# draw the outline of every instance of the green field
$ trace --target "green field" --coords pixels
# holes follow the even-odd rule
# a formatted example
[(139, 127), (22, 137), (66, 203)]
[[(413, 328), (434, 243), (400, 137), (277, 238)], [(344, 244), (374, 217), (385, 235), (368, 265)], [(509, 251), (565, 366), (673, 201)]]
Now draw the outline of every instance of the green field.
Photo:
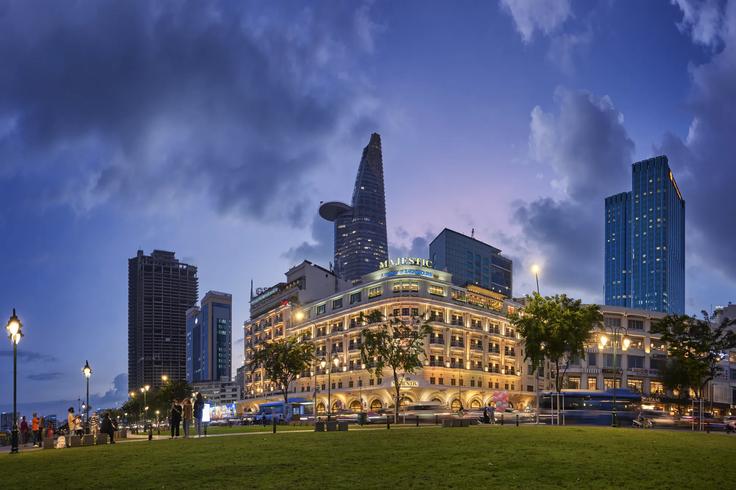
[(732, 488), (736, 477), (736, 437), (717, 434), (601, 428), (563, 427), (495, 427), (350, 430), (346, 433), (281, 432), (277, 434), (257, 433), (200, 439), (127, 442), (111, 446), (28, 452), (18, 455), (0, 454), (3, 488), (57, 487), (66, 488), (112, 487), (145, 488), (400, 488), (479, 488), (492, 487), (515, 488), (633, 488)]

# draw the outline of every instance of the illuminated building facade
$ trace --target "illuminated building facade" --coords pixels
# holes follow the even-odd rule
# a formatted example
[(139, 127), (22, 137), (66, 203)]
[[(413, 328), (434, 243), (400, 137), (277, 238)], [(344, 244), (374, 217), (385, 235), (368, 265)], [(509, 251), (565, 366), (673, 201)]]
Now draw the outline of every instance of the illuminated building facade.
[(380, 135), (373, 133), (367, 146), (364, 148), (355, 183), (351, 206), (341, 202), (328, 202), (321, 205), (319, 211), (321, 217), (334, 223), (334, 271), (340, 277), (349, 281), (357, 281), (364, 275), (378, 268), (380, 262), (388, 259), (385, 195), (381, 141)]
[[(405, 376), (402, 382), (404, 403), (427, 401), (440, 402), (456, 410), (462, 405), (466, 409), (480, 408), (494, 401), (501, 407), (505, 402), (520, 408), (533, 404), (533, 377), (522, 375), (522, 353), (517, 335), (506, 316), (517, 306), (499, 294), (475, 285), (455, 286), (449, 273), (431, 268), (426, 259), (400, 259), (362, 277), (362, 284), (333, 292), (308, 302), (281, 302), (266, 310), (262, 310), (244, 325), (245, 361), (261, 343), (273, 339), (296, 336), (303, 341), (315, 343), (317, 359), (340, 359), (340, 366), (330, 374), (332, 409), (357, 411), (387, 408), (393, 404), (391, 373), (384, 371), (382, 379), (375, 377), (362, 367), (360, 359), (361, 316), (377, 310), (386, 318), (397, 317), (409, 322), (412, 318), (423, 317), (431, 327), (431, 332), (425, 339), (424, 365), (414, 373)], [(317, 365), (290, 386), (293, 397), (311, 400), (316, 397), (317, 414), (327, 411), (328, 373)], [(243, 409), (257, 410), (260, 404), (281, 399), (276, 387), (272, 386), (260, 370), (246, 371)]]
[(632, 191), (607, 198), (605, 202), (605, 304), (670, 313), (684, 314), (685, 309), (685, 202), (668, 164), (667, 156), (659, 156), (632, 164)]
[(232, 329), (232, 298), (231, 294), (214, 291), (209, 291), (201, 301), (201, 305), (190, 308), (187, 312), (187, 335), (186, 339), (187, 357), (187, 382), (192, 383), (210, 381), (230, 381), (231, 377)]

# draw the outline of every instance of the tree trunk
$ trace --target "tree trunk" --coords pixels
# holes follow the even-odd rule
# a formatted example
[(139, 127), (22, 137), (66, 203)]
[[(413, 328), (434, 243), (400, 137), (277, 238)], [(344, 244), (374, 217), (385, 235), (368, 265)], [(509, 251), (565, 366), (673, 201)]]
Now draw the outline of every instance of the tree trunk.
[(397, 369), (394, 369), (393, 372), (396, 393), (395, 404), (395, 415), (394, 424), (398, 424), (399, 417), (400, 397), (400, 389), (401, 389), (398, 377)]

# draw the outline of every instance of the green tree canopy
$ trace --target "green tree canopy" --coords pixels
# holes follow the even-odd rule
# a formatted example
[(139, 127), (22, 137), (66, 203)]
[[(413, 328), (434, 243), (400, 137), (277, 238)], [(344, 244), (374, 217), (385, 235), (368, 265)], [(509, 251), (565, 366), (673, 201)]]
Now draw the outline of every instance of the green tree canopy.
[(676, 362), (680, 371), (681, 384), (686, 385), (694, 390), (698, 398), (702, 398), (707, 383), (715, 378), (721, 371), (719, 364), (730, 349), (736, 348), (736, 336), (731, 327), (736, 324), (736, 319), (723, 318), (718, 324), (714, 324), (715, 318), (703, 311), (703, 320), (683, 315), (669, 315), (654, 323), (651, 328), (651, 333), (658, 334), (667, 345), (668, 353), (672, 361)]
[(378, 311), (373, 311), (366, 316), (361, 314), (361, 322), (368, 325), (362, 331), (361, 360), (367, 367), (370, 373), (378, 377), (382, 375), (383, 370), (387, 368), (391, 370), (395, 392), (395, 420), (398, 420), (401, 397), (401, 378), (398, 373), (413, 373), (418, 368), (422, 366), (422, 356), (424, 352), (424, 337), (430, 333), (430, 326), (421, 318), (413, 317), (408, 323), (399, 317), (386, 318)]
[(314, 345), (309, 342), (300, 342), (297, 337), (291, 337), (287, 339), (278, 339), (267, 343), (255, 352), (249, 363), (250, 370), (254, 371), (260, 368), (264, 369), (266, 377), (278, 387), (283, 396), (285, 415), (288, 419), (288, 393), (289, 385), (304, 371), (308, 370), (314, 361)]
[(562, 388), (564, 377), (571, 358), (584, 356), (586, 344), (590, 338), (592, 330), (601, 322), (603, 318), (597, 305), (583, 305), (580, 300), (573, 299), (563, 294), (549, 297), (544, 297), (535, 292), (530, 296), (526, 296), (524, 308), (511, 316), (511, 321), (525, 342), (525, 361), (529, 360), (533, 373), (548, 360), (551, 364), (554, 375), (555, 388), (559, 392)]

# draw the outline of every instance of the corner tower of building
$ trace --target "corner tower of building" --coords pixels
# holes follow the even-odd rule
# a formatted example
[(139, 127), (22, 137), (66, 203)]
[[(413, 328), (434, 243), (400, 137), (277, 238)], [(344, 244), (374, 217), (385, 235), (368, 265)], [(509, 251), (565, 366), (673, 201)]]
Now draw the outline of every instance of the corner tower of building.
[(367, 146), (364, 148), (357, 175), (351, 205), (340, 202), (327, 202), (320, 205), (320, 216), (335, 223), (334, 235), (334, 272), (344, 280), (355, 281), (378, 268), (381, 261), (387, 260), (388, 256), (385, 197), (382, 152), (380, 134), (373, 133)]

